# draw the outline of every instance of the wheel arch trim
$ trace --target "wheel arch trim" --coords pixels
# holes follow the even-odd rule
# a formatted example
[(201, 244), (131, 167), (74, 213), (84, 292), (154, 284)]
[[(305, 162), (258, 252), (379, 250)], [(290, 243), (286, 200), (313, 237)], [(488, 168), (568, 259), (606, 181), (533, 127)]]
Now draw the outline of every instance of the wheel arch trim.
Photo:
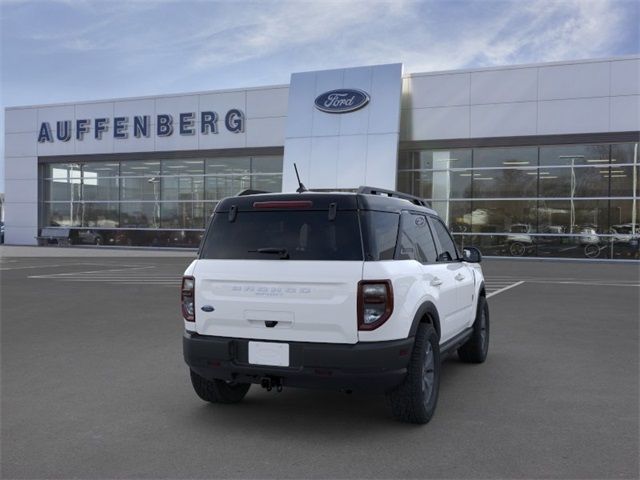
[(419, 325), (424, 319), (428, 315), (432, 320), (434, 327), (439, 339), (441, 336), (441, 331), (440, 320), (437, 308), (431, 301), (426, 301), (419, 307), (413, 319), (409, 333), (409, 337), (415, 336)]

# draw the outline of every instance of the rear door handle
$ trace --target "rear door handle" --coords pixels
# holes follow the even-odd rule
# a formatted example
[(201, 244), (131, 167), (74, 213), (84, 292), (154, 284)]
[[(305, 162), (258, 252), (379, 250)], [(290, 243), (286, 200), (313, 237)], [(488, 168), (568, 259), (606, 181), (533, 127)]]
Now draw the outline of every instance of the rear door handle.
[(430, 285), (433, 286), (439, 286), (443, 283), (442, 280), (437, 277), (435, 277), (431, 280)]
[(457, 281), (461, 281), (465, 279), (465, 276), (460, 273), (459, 273), (454, 277)]

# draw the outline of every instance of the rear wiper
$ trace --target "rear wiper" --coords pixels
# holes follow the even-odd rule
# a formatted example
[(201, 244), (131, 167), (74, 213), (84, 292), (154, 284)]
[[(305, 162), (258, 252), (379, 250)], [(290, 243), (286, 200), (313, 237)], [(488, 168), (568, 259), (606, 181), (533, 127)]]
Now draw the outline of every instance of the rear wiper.
[(272, 247), (268, 247), (266, 248), (260, 248), (256, 250), (250, 250), (248, 251), (252, 253), (273, 254), (279, 254), (281, 259), (289, 259), (290, 257), (288, 252), (287, 249), (283, 248)]

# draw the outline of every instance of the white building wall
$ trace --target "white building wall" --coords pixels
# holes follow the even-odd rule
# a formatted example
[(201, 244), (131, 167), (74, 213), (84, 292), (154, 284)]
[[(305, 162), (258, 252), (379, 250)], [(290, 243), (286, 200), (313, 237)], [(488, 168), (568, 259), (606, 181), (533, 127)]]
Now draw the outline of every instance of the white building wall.
[[(283, 169), (283, 191), (294, 191), (298, 186), (293, 165), (297, 164), (302, 181), (309, 188), (354, 188), (364, 184), (387, 188), (395, 188), (395, 182), (400, 124), (400, 108), (402, 89), (402, 64), (384, 65), (292, 74), (290, 87)], [(314, 102), (316, 97), (328, 91), (342, 88), (363, 90), (370, 95), (370, 102), (361, 109), (346, 113), (328, 113), (315, 108)]]
[(541, 135), (640, 131), (640, 56), (608, 60), (592, 60), (459, 71), (410, 74), (404, 80), (401, 140), (412, 141)]

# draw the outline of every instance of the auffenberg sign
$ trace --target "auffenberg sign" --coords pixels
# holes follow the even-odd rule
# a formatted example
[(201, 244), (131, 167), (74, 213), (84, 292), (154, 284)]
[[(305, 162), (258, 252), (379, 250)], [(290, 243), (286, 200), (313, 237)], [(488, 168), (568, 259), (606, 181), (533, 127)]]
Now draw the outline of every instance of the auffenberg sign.
[[(100, 140), (107, 134), (111, 134), (116, 139), (128, 139), (131, 132), (135, 138), (150, 137), (152, 132), (150, 115), (136, 115), (131, 118), (126, 116), (107, 118), (84, 119), (56, 121), (54, 130), (49, 122), (41, 122), (37, 139), (39, 143), (59, 141), (66, 142), (70, 140), (74, 131), (76, 140), (81, 141), (92, 132), (95, 139)], [(155, 132), (158, 137), (167, 137), (173, 135), (175, 129), (182, 135), (195, 135), (197, 131), (195, 112), (180, 113), (176, 119), (170, 114), (160, 114), (156, 115)], [(242, 111), (238, 109), (229, 109), (224, 117), (224, 129), (235, 134), (244, 132), (245, 117)], [(219, 116), (215, 111), (201, 111), (199, 133), (204, 135), (211, 134), (217, 134), (219, 130), (218, 124)]]

